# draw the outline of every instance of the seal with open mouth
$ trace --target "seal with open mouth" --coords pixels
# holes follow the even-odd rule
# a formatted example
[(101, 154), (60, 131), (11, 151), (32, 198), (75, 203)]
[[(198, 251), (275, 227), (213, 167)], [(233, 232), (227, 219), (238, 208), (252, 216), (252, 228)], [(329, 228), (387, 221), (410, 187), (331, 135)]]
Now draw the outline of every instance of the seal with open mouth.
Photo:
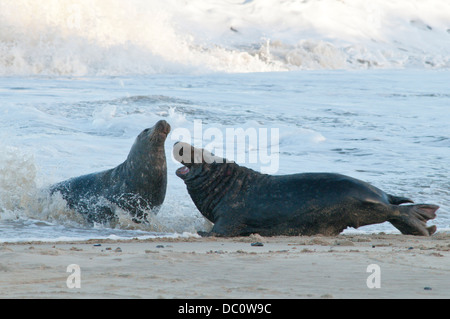
[(153, 127), (143, 130), (137, 137), (126, 160), (115, 168), (74, 178), (58, 183), (50, 188), (51, 194), (60, 192), (70, 208), (82, 214), (89, 223), (113, 223), (116, 219), (115, 208), (118, 207), (130, 213), (135, 222), (145, 222), (148, 212), (156, 212), (165, 199), (167, 184), (167, 167), (164, 144), (171, 127), (165, 120), (160, 120)]
[(429, 236), (436, 231), (436, 226), (427, 227), (426, 221), (435, 218), (435, 212), (439, 206), (429, 204), (399, 205), (414, 202), (407, 198), (390, 195), (367, 183), (348, 176), (332, 173), (306, 173), (287, 175), (270, 175), (262, 174), (216, 156), (205, 150), (192, 147), (188, 144), (179, 142), (174, 145), (174, 158), (184, 165), (175, 172), (183, 180), (193, 201), (203, 216), (214, 224), (211, 233), (200, 233), (204, 235), (225, 236), (244, 236), (257, 233), (263, 236), (288, 235), (337, 235), (348, 227), (356, 228), (366, 225), (381, 223), (388, 221), (404, 234)]

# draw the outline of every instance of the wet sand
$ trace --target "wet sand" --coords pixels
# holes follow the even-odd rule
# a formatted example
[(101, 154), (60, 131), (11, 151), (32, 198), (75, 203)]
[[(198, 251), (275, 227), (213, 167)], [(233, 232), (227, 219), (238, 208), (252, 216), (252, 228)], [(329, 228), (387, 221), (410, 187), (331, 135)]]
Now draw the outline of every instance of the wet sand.
[[(438, 233), (431, 237), (421, 237), (387, 234), (300, 237), (262, 237), (258, 235), (236, 238), (189, 238), (117, 241), (109, 240), (93, 240), (81, 242), (47, 243), (43, 242), (9, 243), (0, 244), (0, 298), (183, 298), (192, 299), (213, 298), (226, 299), (249, 298), (267, 299), (316, 298), (450, 298), (450, 233)], [(80, 271), (76, 281), (77, 272), (72, 268), (67, 273), (67, 266), (77, 264)], [(79, 288), (68, 288), (79, 283)]]

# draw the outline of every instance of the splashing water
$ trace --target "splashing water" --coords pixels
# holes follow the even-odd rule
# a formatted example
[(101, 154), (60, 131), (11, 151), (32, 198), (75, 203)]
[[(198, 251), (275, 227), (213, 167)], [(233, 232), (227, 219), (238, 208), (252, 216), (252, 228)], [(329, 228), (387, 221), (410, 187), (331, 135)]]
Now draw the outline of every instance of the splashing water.
[(427, 68), (448, 68), (450, 64), (450, 3), (444, 0), (425, 1), (339, 1), (335, 0), (315, 1), (274, 0), (264, 1), (216, 1), (212, 4), (197, 0), (182, 4), (178, 1), (134, 0), (127, 1), (113, 0), (46, 0), (38, 2), (30, 0), (5, 0), (0, 3), (0, 75), (113, 75), (165, 73), (248, 72), (286, 71), (300, 69), (351, 69), (416, 67)]

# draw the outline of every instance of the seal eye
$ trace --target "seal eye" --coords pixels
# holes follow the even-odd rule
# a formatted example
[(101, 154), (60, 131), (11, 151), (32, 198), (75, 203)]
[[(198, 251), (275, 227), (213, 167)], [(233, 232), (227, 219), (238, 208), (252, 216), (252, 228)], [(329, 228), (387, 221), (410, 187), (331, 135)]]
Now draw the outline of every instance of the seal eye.
[(146, 138), (149, 134), (148, 132), (151, 130), (148, 128), (144, 130), (139, 134), (139, 138)]

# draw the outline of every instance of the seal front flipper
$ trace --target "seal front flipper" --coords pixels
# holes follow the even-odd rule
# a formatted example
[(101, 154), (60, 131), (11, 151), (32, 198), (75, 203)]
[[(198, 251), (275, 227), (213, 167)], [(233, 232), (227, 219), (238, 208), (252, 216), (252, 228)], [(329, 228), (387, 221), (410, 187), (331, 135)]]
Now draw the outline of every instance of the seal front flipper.
[(435, 218), (436, 216), (435, 212), (440, 208), (436, 205), (426, 204), (418, 204), (414, 205), (397, 206), (400, 213), (400, 215), (388, 220), (390, 223), (402, 232), (402, 234), (406, 234), (428, 236), (432, 235), (436, 230), (436, 226), (426, 227), (426, 221)]
[(203, 231), (199, 231), (196, 233), (202, 237), (227, 237), (231, 236), (229, 235), (225, 232), (219, 229), (216, 224), (215, 224), (213, 228), (208, 232)]

